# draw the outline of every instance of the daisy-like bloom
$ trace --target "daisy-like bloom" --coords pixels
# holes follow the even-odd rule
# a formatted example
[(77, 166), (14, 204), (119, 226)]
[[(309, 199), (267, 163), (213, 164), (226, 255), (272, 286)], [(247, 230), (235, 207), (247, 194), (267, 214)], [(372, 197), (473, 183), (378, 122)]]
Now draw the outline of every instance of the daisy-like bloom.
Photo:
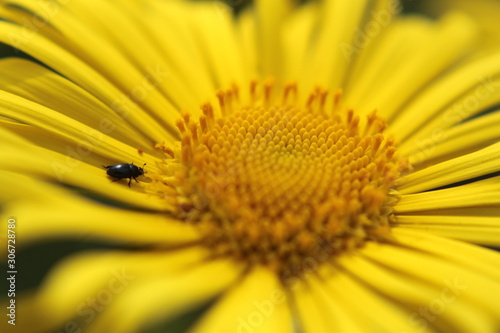
[[(30, 258), (16, 264), (18, 280), (48, 254), (33, 250), (60, 239), (86, 245), (109, 244), (69, 255), (53, 264), (36, 287), (15, 291), (15, 329), (3, 314), (2, 325), (9, 332), (153, 332), (156, 326), (167, 332), (350, 332), (465, 332), (492, 333), (500, 331), (500, 255), (489, 248), (500, 245), (500, 113), (495, 110), (500, 101), (500, 49), (481, 47), (481, 34), (474, 19), (461, 12), (449, 12), (437, 20), (402, 15), (399, 2), (380, 0), (315, 0), (300, 6), (289, 0), (258, 1), (237, 15), (220, 3), (173, 0), (3, 0), (0, 9), (0, 41), (19, 50), (0, 60), (0, 174), (3, 229), (15, 223), (17, 253), (31, 249)], [(145, 174), (127, 186), (128, 179), (112, 182), (102, 165), (131, 164), (144, 167)], [(3, 312), (11, 301), (3, 295)], [(4, 245), (1, 258), (8, 258)]]

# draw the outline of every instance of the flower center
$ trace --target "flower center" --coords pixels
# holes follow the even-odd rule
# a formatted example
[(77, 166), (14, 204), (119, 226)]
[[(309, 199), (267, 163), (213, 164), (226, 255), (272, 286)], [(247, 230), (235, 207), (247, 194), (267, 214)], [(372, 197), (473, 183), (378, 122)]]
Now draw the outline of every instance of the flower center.
[(165, 165), (167, 177), (162, 180), (161, 192), (174, 210), (175, 216), (198, 227), (205, 236), (204, 242), (216, 256), (228, 256), (254, 264), (267, 265), (281, 273), (302, 267), (306, 259), (321, 256), (323, 261), (360, 247), (367, 241), (387, 241), (390, 237), (390, 225), (396, 192), (390, 188), (405, 164), (402, 160), (396, 157), (394, 143), (383, 136), (384, 122), (373, 113), (360, 124), (360, 119), (351, 111), (342, 112), (338, 106), (339, 93), (329, 100), (326, 92), (319, 89), (313, 93), (304, 106), (293, 105), (296, 87), (291, 85), (284, 88), (283, 98), (272, 97), (272, 85), (265, 85), (262, 98), (257, 98), (256, 87), (253, 83), (251, 90), (251, 102), (244, 106), (237, 101), (238, 90), (218, 93), (221, 115), (216, 117), (214, 109), (209, 103), (201, 107), (204, 113), (198, 122), (193, 122), (186, 113), (177, 125), (181, 135), (181, 145), (175, 149), (166, 149), (170, 156)]

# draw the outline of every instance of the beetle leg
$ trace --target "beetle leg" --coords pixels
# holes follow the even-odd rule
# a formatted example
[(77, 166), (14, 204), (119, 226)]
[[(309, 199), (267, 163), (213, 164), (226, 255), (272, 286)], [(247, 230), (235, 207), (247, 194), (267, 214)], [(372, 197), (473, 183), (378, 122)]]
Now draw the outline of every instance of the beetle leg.
[(130, 187), (131, 182), (132, 178), (129, 178), (128, 186)]

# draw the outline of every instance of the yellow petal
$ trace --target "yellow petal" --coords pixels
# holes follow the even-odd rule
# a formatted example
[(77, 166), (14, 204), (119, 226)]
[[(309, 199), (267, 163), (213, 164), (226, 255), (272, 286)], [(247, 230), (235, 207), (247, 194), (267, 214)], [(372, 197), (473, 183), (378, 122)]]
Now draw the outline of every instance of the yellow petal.
[[(176, 116), (178, 111), (185, 108), (196, 109), (201, 101), (193, 98), (191, 85), (182, 80), (177, 73), (177, 69), (169, 62), (157, 44), (144, 29), (141, 22), (145, 21), (137, 17), (137, 11), (153, 10), (155, 8), (143, 2), (141, 7), (140, 2), (124, 2), (118, 6), (112, 3), (92, 0), (88, 1), (69, 3), (64, 7), (68, 8), (50, 22), (64, 32), (68, 40), (79, 45), (77, 54), (86, 54), (90, 64), (108, 77), (111, 82), (125, 92), (131, 95), (134, 101), (148, 110), (160, 120), (172, 124), (170, 116)], [(187, 9), (183, 6), (170, 6), (170, 10), (175, 11), (178, 16), (186, 15)], [(161, 31), (171, 29), (168, 21), (164, 21)], [(176, 48), (182, 48), (185, 43), (181, 41)], [(89, 49), (89, 44), (95, 46)]]
[(460, 266), (466, 267), (484, 276), (493, 279), (500, 279), (500, 256), (498, 252), (465, 243), (452, 240), (417, 231), (401, 228), (393, 228), (393, 232), (397, 239), (408, 246), (444, 259), (452, 262)]
[(107, 307), (109, 302), (114, 298), (114, 303), (120, 302), (119, 297), (124, 293), (148, 281), (160, 279), (174, 279), (184, 275), (193, 265), (200, 265), (207, 258), (207, 252), (202, 249), (193, 248), (164, 253), (146, 252), (135, 253), (128, 251), (88, 252), (72, 256), (62, 262), (54, 269), (34, 296), (38, 308), (36, 312), (44, 314), (45, 320), (59, 326), (70, 320), (77, 322), (87, 328), (90, 323), (95, 320), (97, 315)]
[(500, 99), (499, 84), (495, 78), (500, 73), (500, 53), (493, 53), (470, 62), (450, 72), (432, 85), (428, 87), (418, 95), (416, 99), (401, 112), (391, 125), (389, 131), (402, 143), (401, 147), (408, 145), (413, 146), (417, 144), (417, 140), (422, 139), (441, 131), (482, 111), (490, 105), (497, 103)]
[(314, 86), (321, 85), (330, 88), (337, 89), (341, 87), (349, 66), (349, 64), (352, 60), (350, 54), (344, 50), (349, 47), (355, 38), (358, 31), (357, 28), (364, 25), (367, 16), (366, 14), (371, 8), (366, 0), (342, 1), (329, 0), (321, 3), (322, 7), (319, 25), (319, 32), (315, 44), (311, 46), (310, 56), (308, 59), (309, 66), (303, 68), (302, 76), (306, 92), (311, 91)]
[(262, 268), (255, 268), (240, 282), (235, 286), (226, 292), (223, 296), (196, 325), (190, 332), (195, 333), (243, 332), (247, 331), (263, 333), (266, 332), (272, 333), (277, 332), (293, 332), (292, 321), (286, 294), (277, 277), (274, 273)]
[[(363, 256), (340, 257), (340, 264), (347, 272), (383, 296), (395, 302), (408, 311), (408, 321), (418, 329), (423, 331), (427, 329), (438, 331), (461, 332), (466, 333), (471, 331), (494, 332), (495, 321), (494, 317), (486, 313), (483, 308), (478, 308), (476, 304), (465, 297), (465, 292), (469, 293), (470, 289), (462, 289), (465, 281), (461, 275), (445, 274), (428, 274), (430, 268), (425, 265), (417, 265), (411, 261), (405, 260), (397, 255), (400, 248), (394, 249), (391, 253), (396, 255), (391, 261), (383, 264), (366, 259), (366, 255), (376, 256), (378, 251), (383, 251), (391, 246), (371, 244), (362, 250)], [(421, 278), (421, 274), (415, 274), (416, 270), (434, 277), (436, 283), (431, 283)]]
[[(138, 157), (138, 147), (132, 147), (122, 142), (107, 135), (110, 131), (104, 131), (98, 130), (61, 113), (4, 91), (0, 91), (0, 115), (11, 118), (15, 120), (41, 129), (49, 133), (57, 138), (60, 144), (60, 149), (65, 150), (66, 154), (75, 156), (83, 160), (90, 155), (95, 158), (101, 158), (101, 160), (130, 161), (135, 161)], [(152, 164), (154, 158), (146, 154), (140, 158)]]
[[(309, 52), (309, 48), (313, 38), (314, 28), (316, 24), (316, 19), (318, 14), (319, 6), (317, 2), (308, 2), (293, 12), (283, 24), (281, 36), (282, 49), (283, 55), (281, 61), (283, 68), (283, 77), (285, 83), (292, 82), (298, 82), (303, 66), (306, 66), (306, 60)], [(302, 93), (309, 93), (307, 90)]]
[(280, 74), (281, 62), (281, 57), (286, 56), (281, 52), (279, 40), (282, 27), (282, 23), (292, 9), (293, 2), (289, 0), (276, 0), (272, 1), (264, 0), (257, 0), (255, 6), (257, 13), (257, 18), (259, 62), (260, 73), (261, 77), (275, 76)]
[[(18, 228), (24, 237), (21, 246), (25, 246), (36, 240), (64, 237), (85, 238), (90, 240), (101, 239), (122, 242), (129, 244), (154, 244), (166, 247), (197, 242), (201, 238), (195, 228), (182, 222), (168, 217), (164, 214), (156, 214), (110, 207), (84, 199), (65, 189), (22, 175), (6, 172), (0, 172), (0, 181), (9, 191), (0, 195), (1, 201), (4, 205), (1, 215), (5, 220), (14, 216), (19, 222)], [(144, 207), (153, 206), (151, 201), (142, 194), (129, 191), (129, 195)]]
[(320, 298), (318, 296), (307, 284), (299, 285), (294, 292), (294, 297), (302, 330), (305, 332), (312, 332), (325, 333), (334, 330), (339, 330), (341, 323), (336, 323), (335, 320), (327, 315), (327, 311), (331, 309), (335, 309), (337, 310), (342, 307), (337, 304), (329, 304), (329, 308), (323, 305)]
[[(407, 113), (406, 109), (401, 110), (406, 103), (438, 75), (469, 51), (477, 34), (477, 29), (474, 23), (466, 16), (455, 13), (446, 16), (436, 23), (419, 18), (398, 18), (390, 28), (386, 35), (381, 35), (381, 40), (373, 41), (369, 36), (373, 29), (365, 32), (366, 43), (375, 43), (374, 50), (367, 50), (366, 63), (362, 72), (355, 73), (351, 78), (355, 86), (347, 89), (346, 96), (347, 105), (362, 113), (370, 112), (376, 108), (388, 121), (397, 116), (403, 117)], [(365, 27), (376, 25), (383, 31), (382, 20), (390, 18), (391, 10), (385, 9), (377, 12)], [(415, 118), (415, 113), (408, 112), (408, 118)], [(461, 37), (449, 39), (450, 35)], [(399, 131), (398, 123), (395, 128)]]
[[(132, 163), (141, 166), (146, 162), (149, 170), (155, 170), (158, 159), (148, 154), (157, 155), (161, 158), (162, 152), (154, 149), (152, 145), (147, 146), (139, 145), (136, 146), (122, 145), (129, 152), (118, 151), (114, 152), (108, 151), (102, 153), (106, 155), (110, 152), (112, 156), (105, 156), (98, 154), (94, 154), (93, 147), (99, 145), (98, 141), (93, 141), (92, 133), (99, 138), (101, 134), (97, 131), (90, 130), (82, 135), (87, 134), (87, 140), (77, 142), (65, 137), (60, 133), (54, 132), (43, 127), (37, 127), (20, 123), (11, 119), (3, 118), (7, 120), (0, 119), (0, 126), (3, 130), (7, 130), (18, 135), (28, 142), (33, 146), (27, 149), (35, 150), (38, 148), (42, 148), (52, 153), (57, 153), (70, 159), (70, 158), (96, 166), (101, 166), (105, 164), (113, 165), (117, 163)], [(131, 129), (130, 133), (134, 133)]]
[(435, 210), (419, 212), (413, 212), (413, 214), (400, 214), (396, 216), (396, 220), (394, 223), (403, 227), (428, 228), (430, 229), (435, 228), (456, 228), (457, 231), (463, 228), (471, 228), (479, 232), (483, 228), (484, 233), (490, 232), (500, 226), (497, 207), (489, 209), (497, 212), (488, 216), (488, 212), (484, 213), (480, 211), (485, 208), (480, 208), (477, 210), (472, 210), (469, 215), (459, 215), (462, 211), (447, 210), (445, 211)]
[(500, 158), (500, 143), (497, 143), (473, 153), (458, 157), (424, 169), (415, 172), (401, 178), (396, 181), (396, 185), (400, 193), (404, 194), (408, 194), (431, 189), (461, 181), (493, 173), (500, 170), (500, 166), (498, 162)]
[[(187, 92), (183, 92), (178, 86), (174, 77), (168, 86), (166, 82), (169, 75), (169, 70), (162, 57), (156, 52), (156, 48), (148, 43), (142, 32), (124, 14), (120, 8), (109, 3), (91, 0), (83, 2), (69, 2), (62, 6), (54, 6), (50, 1), (42, 0), (37, 3), (24, 0), (12, 0), (11, 3), (26, 9), (47, 20), (54, 27), (63, 34), (65, 38), (51, 39), (55, 44), (71, 49), (74, 55), (78, 55), (80, 59), (106, 77), (112, 84), (137, 103), (166, 125), (174, 123), (177, 112), (171, 100), (176, 96), (183, 97), (185, 103), (191, 102)], [(162, 87), (170, 87), (172, 97), (167, 98), (161, 93)], [(144, 58), (144, 52), (149, 55)], [(22, 40), (21, 44), (28, 42)], [(23, 39), (24, 35), (17, 38)], [(93, 44), (92, 48), (86, 47)]]
[(303, 331), (308, 333), (335, 332), (348, 332), (359, 333), (364, 332), (362, 324), (361, 326), (357, 318), (353, 318), (342, 300), (337, 297), (328, 287), (325, 283), (318, 282), (315, 277), (311, 276), (305, 281), (294, 288), (294, 298)]
[[(143, 279), (138, 278), (120, 294), (116, 296), (116, 300), (107, 306), (105, 316), (99, 317), (89, 325), (89, 332), (102, 332), (112, 330), (117, 332), (126, 333), (138, 332), (142, 327), (151, 326), (155, 322), (174, 318), (183, 313), (212, 299), (231, 286), (241, 273), (241, 267), (232, 262), (224, 261), (216, 261), (196, 265), (174, 274)], [(163, 264), (168, 265), (168, 261)]]
[[(497, 281), (491, 278), (462, 265), (458, 265), (454, 263), (435, 256), (402, 247), (386, 246), (380, 246), (375, 245), (368, 246), (362, 254), (380, 264), (385, 265), (403, 274), (409, 275), (423, 282), (440, 289), (448, 288), (451, 295), (453, 294), (461, 300), (471, 305), (475, 305), (492, 318), (498, 318), (500, 314), (496, 299), (500, 294), (500, 286)], [(466, 321), (469, 326), (473, 324), (473, 320), (460, 320), (457, 318), (453, 324), (457, 324), (461, 321)], [(433, 273), (429, 275), (429, 271)], [(473, 328), (469, 328), (469, 332)]]
[(258, 63), (257, 40), (257, 35), (256, 18), (254, 14), (252, 9), (248, 9), (240, 13), (237, 21), (237, 25), (238, 33), (237, 37), (239, 40), (241, 47), (243, 60), (245, 64), (247, 64), (248, 68), (246, 68), (247, 76), (252, 79), (256, 79), (258, 76), (257, 63)]
[(345, 91), (345, 102), (347, 106), (356, 107), (356, 112), (366, 113), (380, 107), (377, 105), (373, 105), (364, 100), (364, 96), (373, 96), (377, 94), (380, 89), (374, 89), (374, 86), (383, 88), (380, 81), (387, 71), (400, 71), (404, 69), (405, 62), (397, 59), (404, 59), (408, 58), (407, 54), (413, 54), (421, 50), (418, 46), (429, 41), (435, 28), (430, 21), (422, 17), (416, 17), (412, 16), (403, 18), (393, 18), (390, 11), (386, 11), (385, 15), (381, 16), (379, 20), (384, 19), (386, 20), (378, 22), (374, 19), (373, 24), (378, 23), (389, 22), (394, 19), (393, 23), (387, 26), (386, 31), (381, 30), (380, 35), (369, 39), (364, 35), (360, 34), (360, 37), (354, 41), (353, 45), (349, 45), (351, 52), (359, 52), (359, 59), (353, 68), (353, 72), (348, 76)]
[(397, 219), (397, 225), (402, 228), (407, 229), (423, 231), (432, 234), (487, 246), (500, 246), (500, 223), (498, 217), (444, 216), (432, 216), (420, 215), (418, 216), (399, 216)]
[(465, 185), (453, 187), (448, 189), (439, 190), (413, 194), (402, 195), (400, 199), (394, 208), (395, 214), (405, 214), (409, 212), (414, 212), (430, 210), (435, 210), (451, 208), (487, 206), (496, 206), (500, 205), (500, 177), (492, 177), (492, 178)]
[(106, 175), (106, 170), (101, 167), (95, 167), (76, 159), (47, 150), (31, 146), (21, 147), (31, 154), (16, 155), (14, 151), (0, 152), (0, 165), (3, 170), (11, 171), (28, 175), (41, 179), (53, 181), (57, 183), (69, 185), (88, 191), (101, 197), (113, 200), (119, 203), (127, 204), (133, 207), (141, 207), (148, 209), (162, 211), (172, 209), (157, 197), (149, 197), (145, 195), (140, 183), (134, 182), (134, 185), (129, 188), (126, 181), (114, 182)]
[[(172, 125), (178, 117), (178, 113), (169, 113), (162, 110), (156, 110), (156, 112), (162, 112), (170, 121), (166, 120), (163, 127), (159, 124), (158, 119), (154, 118), (135, 104), (132, 100), (131, 92), (125, 93), (120, 91), (95, 70), (76, 57), (69, 51), (37, 34), (29, 34), (30, 38), (27, 41), (23, 28), (4, 22), (0, 22), (0, 41), (8, 44), (11, 43), (23, 51), (33, 56), (76, 83), (111, 108), (119, 115), (128, 119), (135, 124), (144, 133), (157, 142), (174, 139), (176, 131)], [(141, 81), (135, 83), (135, 85), (140, 84), (143, 79), (141, 76)], [(46, 51), (51, 49), (51, 53)]]
[(127, 123), (125, 119), (119, 117), (114, 111), (90, 94), (70, 81), (44, 67), (33, 62), (22, 59), (9, 58), (0, 60), (0, 88), (8, 93), (22, 97), (27, 100), (58, 112), (76, 121), (95, 129), (133, 147), (143, 147), (146, 152), (149, 147), (155, 145), (152, 141), (147, 139), (147, 133), (142, 133), (134, 128), (134, 123)]
[[(430, 215), (453, 216), (461, 216), (484, 217), (500, 217), (500, 212), (496, 206), (478, 206), (476, 207), (468, 207), (448, 208), (433, 210), (419, 211), (418, 215)], [(402, 214), (398, 216), (404, 216)]]
[(230, 10), (217, 10), (213, 3), (201, 3), (192, 5), (189, 18), (193, 21), (193, 31), (199, 39), (199, 42), (204, 51), (204, 58), (213, 72), (216, 85), (220, 88), (226, 88), (235, 83), (242, 87), (250, 81), (245, 71), (247, 64), (243, 63), (242, 58), (241, 49), (237, 42), (235, 30), (235, 23)]
[[(337, 310), (333, 309), (329, 312), (341, 321), (346, 317), (351, 317), (351, 321), (355, 322), (363, 328), (363, 332), (375, 331), (386, 332), (400, 332), (415, 333), (423, 331), (408, 321), (408, 314), (401, 305), (383, 296), (371, 289), (363, 283), (350, 276), (341, 270), (335, 269), (330, 265), (325, 265), (320, 268), (320, 276), (324, 281), (321, 286), (331, 302), (337, 302), (343, 310), (344, 314), (340, 315)], [(429, 329), (424, 332), (431, 332), (434, 330)]]
[(414, 145), (406, 145), (397, 151), (402, 155), (409, 156), (409, 162), (413, 165), (435, 160), (442, 161), (456, 156), (465, 152), (476, 150), (499, 141), (500, 135), (498, 129), (500, 126), (500, 112), (496, 112), (466, 122), (447, 129), (440, 130), (425, 138), (421, 139), (416, 139)]
[[(4, 145), (0, 153), (0, 166), (2, 170), (34, 176), (38, 178), (51, 180), (58, 183), (71, 185), (81, 189), (85, 189), (100, 196), (137, 207), (162, 211), (170, 209), (159, 197), (146, 197), (140, 183), (136, 183), (134, 187), (128, 188), (125, 183), (111, 182), (102, 166), (96, 167), (83, 162), (80, 156), (73, 154), (65, 155), (35, 146), (11, 132), (0, 127), (0, 138)], [(147, 167), (155, 170), (154, 159)], [(104, 162), (96, 160), (95, 164)], [(18, 153), (23, 150), (23, 154)]]
[[(150, 38), (154, 48), (161, 50), (161, 57), (167, 60), (168, 78), (161, 84), (161, 88), (168, 89), (170, 84), (170, 79), (173, 75), (183, 87), (188, 90), (190, 96), (189, 100), (182, 99), (183, 104), (178, 105), (182, 110), (188, 108), (192, 103), (196, 103), (196, 107), (210, 97), (218, 87), (212, 76), (211, 69), (206, 63), (205, 49), (197, 42), (194, 24), (185, 18), (191, 14), (191, 4), (184, 1), (171, 0), (165, 1), (148, 0), (146, 1), (132, 1), (123, 3), (131, 13), (131, 17), (137, 25), (143, 25), (146, 30), (142, 37)], [(148, 13), (148, 19), (144, 20), (133, 13), (143, 11)], [(213, 1), (213, 11), (218, 10), (219, 6)], [(147, 58), (141, 54), (140, 57)]]

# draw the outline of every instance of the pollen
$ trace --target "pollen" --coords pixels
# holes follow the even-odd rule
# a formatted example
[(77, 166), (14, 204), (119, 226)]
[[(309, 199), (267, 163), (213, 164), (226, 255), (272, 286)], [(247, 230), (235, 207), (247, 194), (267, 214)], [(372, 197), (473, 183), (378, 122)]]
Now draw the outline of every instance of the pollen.
[(204, 243), (216, 257), (229, 257), (254, 265), (265, 265), (281, 273), (302, 267), (304, 261), (321, 253), (321, 261), (334, 260), (337, 255), (356, 250), (369, 241), (383, 242), (391, 241), (392, 206), (397, 202), (397, 193), (391, 186), (408, 164), (397, 156), (393, 140), (384, 136), (385, 122), (374, 113), (360, 119), (353, 110), (340, 108), (341, 91), (331, 94), (319, 87), (302, 103), (298, 102), (297, 85), (291, 84), (276, 90), (271, 80), (259, 86), (255, 81), (250, 85), (248, 103), (240, 103), (238, 87), (217, 93), (218, 105), (205, 104), (201, 107), (203, 115), (195, 121), (185, 112), (177, 123), (180, 134), (179, 146), (173, 147), (158, 146), (165, 154), (164, 175), (157, 180), (153, 190), (165, 199), (175, 217), (198, 228), (204, 237)]

